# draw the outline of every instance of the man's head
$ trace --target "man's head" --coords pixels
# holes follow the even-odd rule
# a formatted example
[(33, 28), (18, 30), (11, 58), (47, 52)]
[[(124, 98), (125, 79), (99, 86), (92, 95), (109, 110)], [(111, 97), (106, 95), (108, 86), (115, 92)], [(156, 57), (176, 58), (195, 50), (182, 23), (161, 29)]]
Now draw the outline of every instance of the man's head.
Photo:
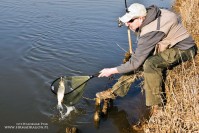
[(128, 12), (123, 16), (119, 18), (120, 21), (124, 23), (125, 23), (126, 26), (129, 26), (130, 29), (134, 31), (138, 28), (139, 28), (142, 23), (144, 19), (147, 14), (147, 13), (146, 9), (144, 5), (137, 3), (132, 4), (128, 9)]

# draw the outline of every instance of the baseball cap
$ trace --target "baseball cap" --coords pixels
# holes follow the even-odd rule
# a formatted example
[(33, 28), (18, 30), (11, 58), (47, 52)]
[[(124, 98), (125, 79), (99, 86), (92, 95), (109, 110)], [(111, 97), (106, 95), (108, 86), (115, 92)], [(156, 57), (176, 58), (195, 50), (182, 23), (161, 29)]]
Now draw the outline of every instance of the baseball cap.
[(144, 16), (146, 16), (147, 12), (145, 6), (141, 4), (137, 3), (132, 4), (130, 7), (129, 5), (128, 11), (130, 12), (128, 12), (123, 16), (118, 19), (123, 22), (124, 23), (125, 23), (131, 20), (132, 19)]

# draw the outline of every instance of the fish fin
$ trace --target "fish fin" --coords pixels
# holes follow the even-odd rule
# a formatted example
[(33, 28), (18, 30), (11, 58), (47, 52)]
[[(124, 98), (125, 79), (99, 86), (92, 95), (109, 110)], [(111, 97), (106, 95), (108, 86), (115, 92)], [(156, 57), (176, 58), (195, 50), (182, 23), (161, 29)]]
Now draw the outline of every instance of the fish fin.
[(63, 108), (62, 104), (59, 104), (58, 102), (57, 109), (59, 110), (63, 110)]

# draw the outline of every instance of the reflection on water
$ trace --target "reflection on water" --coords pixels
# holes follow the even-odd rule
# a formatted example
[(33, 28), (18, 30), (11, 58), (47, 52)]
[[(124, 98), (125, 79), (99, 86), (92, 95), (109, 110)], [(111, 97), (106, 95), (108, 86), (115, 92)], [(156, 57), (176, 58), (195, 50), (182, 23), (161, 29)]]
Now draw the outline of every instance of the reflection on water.
[(119, 110), (117, 106), (114, 106), (114, 107), (110, 109), (109, 116), (109, 120), (110, 118), (117, 127), (119, 131), (119, 132), (126, 133), (130, 133), (132, 132), (131, 127), (131, 122), (130, 124), (127, 118), (128, 118), (128, 115), (125, 110)]
[[(59, 121), (59, 117), (54, 117), (57, 103), (55, 95), (50, 92), (50, 83), (56, 78), (63, 75), (69, 76), (80, 75), (91, 75), (98, 72), (105, 67), (112, 67), (121, 63), (123, 58), (124, 52), (115, 44), (118, 44), (127, 51), (128, 47), (127, 33), (126, 28), (117, 28), (117, 18), (125, 13), (124, 0), (119, 1), (111, 0), (76, 0), (74, 1), (64, 0), (2, 0), (0, 2), (0, 61), (1, 63), (0, 68), (1, 88), (0, 99), (1, 111), (0, 116), (2, 121), (1, 126), (16, 125), (16, 123), (31, 122), (43, 122), (48, 123), (49, 130), (27, 130), (30, 132), (64, 132), (65, 128), (72, 125), (77, 127), (82, 133), (93, 132), (108, 132), (112, 133), (123, 132), (122, 128), (128, 128), (132, 121), (136, 121), (142, 116), (145, 109), (144, 97), (140, 92), (139, 87), (132, 86), (132, 88), (125, 98), (119, 98), (114, 101), (115, 110), (110, 111), (110, 115), (106, 120), (102, 120), (98, 129), (93, 125), (93, 115), (95, 111), (94, 102), (82, 99), (76, 107), (79, 113), (72, 113), (66, 119)], [(108, 81), (106, 78), (96, 79), (88, 82), (84, 96), (91, 98), (95, 98), (95, 93), (107, 89), (106, 85)], [(134, 0), (128, 1), (128, 5), (133, 2), (139, 2), (147, 5), (155, 4), (160, 6), (169, 8), (172, 1), (160, 0), (154, 0), (150, 1), (144, 0)], [(118, 124), (124, 115), (126, 119), (123, 124)], [(134, 47), (136, 38), (132, 36)], [(0, 128), (0, 132), (5, 132), (5, 129)], [(14, 131), (7, 129), (6, 132), (12, 132)]]

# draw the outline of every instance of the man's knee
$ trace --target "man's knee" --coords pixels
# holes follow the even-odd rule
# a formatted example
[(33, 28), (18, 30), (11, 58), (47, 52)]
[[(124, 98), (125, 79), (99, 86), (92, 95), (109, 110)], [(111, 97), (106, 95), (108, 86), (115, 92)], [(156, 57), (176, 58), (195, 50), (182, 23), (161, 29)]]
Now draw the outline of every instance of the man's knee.
[(153, 58), (149, 58), (151, 59), (147, 59), (144, 64), (143, 67), (145, 73), (152, 73), (153, 72), (155, 68), (155, 63), (154, 65), (155, 61), (154, 63)]

